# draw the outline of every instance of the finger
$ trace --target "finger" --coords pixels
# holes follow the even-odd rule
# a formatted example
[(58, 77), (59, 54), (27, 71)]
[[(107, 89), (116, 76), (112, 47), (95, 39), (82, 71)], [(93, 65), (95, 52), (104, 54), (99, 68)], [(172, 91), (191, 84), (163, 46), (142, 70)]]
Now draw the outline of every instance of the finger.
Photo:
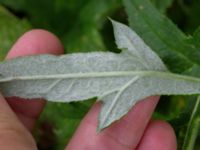
[[(151, 115), (158, 101), (159, 97), (155, 96), (156, 97), (150, 97), (136, 104), (136, 106), (132, 108), (128, 114), (119, 121), (114, 123), (109, 127), (104, 130), (98, 134), (97, 134), (96, 130), (98, 121), (97, 120), (100, 108), (100, 104), (96, 104), (89, 112), (84, 119), (80, 125), (74, 136), (70, 142), (66, 149), (69, 150), (77, 150), (88, 149), (103, 150), (101, 149), (108, 150), (112, 149), (119, 150), (131, 150), (135, 148), (138, 144), (147, 125), (151, 117)], [(80, 141), (80, 144), (77, 144), (77, 141)]]
[[(59, 54), (63, 53), (63, 48), (60, 42), (56, 36), (51, 33), (44, 30), (33, 30), (24, 34), (14, 45), (11, 49), (6, 58), (9, 59), (20, 56), (29, 55), (43, 54), (48, 53), (55, 54)], [(33, 129), (35, 122), (42, 110), (44, 106), (45, 102), (44, 100), (39, 100), (39, 99), (31, 101), (28, 101), (24, 99), (18, 98), (8, 98), (7, 100), (11, 107), (16, 113), (19, 118), (26, 127), (31, 130)]]
[(5, 150), (37, 150), (35, 142), (30, 134), (26, 129), (19, 121), (17, 117), (13, 112), (6, 101), (0, 93), (0, 143), (1, 147), (0, 149)]
[(63, 52), (63, 47), (61, 43), (57, 37), (51, 33), (47, 31), (38, 29), (36, 29), (25, 33), (25, 34), (21, 36), (11, 49), (7, 55), (7, 59), (13, 58), (21, 56), (30, 55), (44, 54), (48, 53), (53, 54), (62, 54)]
[(138, 144), (137, 150), (162, 150), (175, 150), (177, 149), (176, 138), (173, 128), (167, 123), (163, 121), (152, 121), (148, 126), (139, 145)]

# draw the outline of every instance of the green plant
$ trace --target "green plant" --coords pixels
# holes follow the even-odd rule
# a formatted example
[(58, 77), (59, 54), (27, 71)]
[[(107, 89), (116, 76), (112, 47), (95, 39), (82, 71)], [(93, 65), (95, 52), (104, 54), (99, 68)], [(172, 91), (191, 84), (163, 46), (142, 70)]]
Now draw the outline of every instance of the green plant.
[[(162, 4), (155, 0), (150, 1), (148, 0), (124, 0), (123, 2), (128, 16), (130, 25), (145, 42), (153, 50), (157, 53), (171, 72), (191, 76), (195, 76), (198, 78), (200, 75), (200, 70), (199, 66), (200, 62), (200, 57), (199, 30), (198, 28), (192, 36), (187, 33), (192, 33), (199, 23), (195, 17), (195, 15), (198, 11), (196, 1), (191, 4), (188, 4), (182, 1), (165, 0)], [(113, 45), (106, 41), (110, 40), (114, 41), (110, 31), (110, 27), (105, 18), (105, 16), (113, 16), (112, 18), (126, 22), (126, 18), (124, 16), (124, 12), (121, 8), (122, 4), (118, 1), (113, 0), (105, 1), (101, 1), (99, 6), (95, 5), (95, 1), (89, 0), (83, 4), (82, 0), (73, 1), (67, 5), (62, 1), (40, 2), (44, 4), (48, 2), (47, 8), (54, 8), (47, 11), (57, 17), (52, 18), (50, 14), (46, 19), (42, 25), (39, 20), (43, 18), (37, 16), (46, 10), (35, 7), (37, 2), (28, 2), (26, 3), (22, 0), (17, 4), (11, 0), (2, 0), (1, 3), (15, 12), (22, 12), (26, 14), (23, 16), (28, 18), (31, 23), (25, 22), (35, 27), (43, 27), (53, 31), (60, 36), (68, 52), (76, 52), (80, 50), (85, 51), (89, 51), (97, 49), (111, 49), (116, 50)], [(198, 142), (194, 147), (195, 140), (198, 138), (198, 134), (199, 119), (200, 115), (198, 110), (199, 104), (199, 98), (197, 101), (197, 97), (185, 96), (174, 96), (170, 97), (163, 97), (154, 115), (155, 118), (161, 118), (169, 121), (175, 129), (177, 134), (180, 149), (183, 144), (183, 149), (199, 148)], [(52, 122), (56, 121), (58, 123), (55, 131), (58, 138), (66, 135), (70, 135), (73, 131), (72, 130), (68, 133), (59, 131), (65, 124), (66, 120), (71, 120), (72, 124), (71, 128), (74, 128), (91, 104), (82, 102), (79, 104), (49, 104), (43, 115), (48, 117), (51, 113), (52, 107), (62, 111), (58, 111), (61, 115), (63, 111), (78, 112), (76, 116), (67, 116), (67, 119), (51, 118)], [(11, 41), (8, 34), (0, 38), (5, 43), (4, 41), (10, 41), (7, 47), (4, 48), (4, 55), (16, 38), (20, 35), (10, 22), (10, 26), (9, 31), (16, 33), (15, 37)], [(61, 25), (56, 24), (57, 19), (62, 18), (67, 13), (69, 18), (75, 16), (77, 17), (74, 22), (67, 23), (67, 21)], [(19, 22), (21, 29), (20, 33), (24, 32), (27, 28), (23, 27), (23, 21), (19, 20), (12, 16), (11, 20), (16, 20)], [(166, 13), (178, 24), (182, 31), (178, 28), (164, 15), (161, 13)], [(181, 14), (172, 15), (173, 7), (177, 7), (176, 11), (180, 9)], [(184, 16), (187, 21), (184, 26), (178, 22), (182, 19), (180, 16)], [(2, 9), (1, 13), (5, 18), (11, 16)], [(92, 8), (95, 6), (97, 12), (90, 12), (88, 8)], [(76, 106), (80, 108), (80, 112), (75, 111)], [(187, 135), (183, 134), (185, 129), (187, 129)], [(166, 108), (164, 111), (162, 105), (164, 103)], [(78, 15), (78, 9), (81, 9), (80, 13)], [(3, 20), (1, 26), (5, 26)], [(166, 9), (171, 5), (173, 6), (169, 9)], [(198, 89), (199, 85), (197, 82), (197, 89)], [(76, 23), (76, 27), (72, 25)], [(62, 143), (62, 140), (57, 140)], [(41, 119), (44, 120), (45, 116)], [(58, 108), (63, 107), (63, 109)]]

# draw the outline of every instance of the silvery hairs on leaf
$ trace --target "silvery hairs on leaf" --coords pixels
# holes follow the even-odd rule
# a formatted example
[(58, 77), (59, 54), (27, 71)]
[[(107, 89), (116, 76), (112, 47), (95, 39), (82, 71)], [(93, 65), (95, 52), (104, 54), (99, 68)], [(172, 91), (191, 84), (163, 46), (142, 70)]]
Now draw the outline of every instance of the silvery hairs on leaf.
[(18, 58), (6, 61), (0, 64), (0, 90), (6, 97), (16, 96), (29, 99), (36, 98), (44, 98), (50, 101), (63, 102), (67, 102), (85, 100), (89, 98), (96, 97), (103, 102), (102, 109), (99, 118), (98, 130), (101, 130), (120, 118), (127, 113), (136, 102), (148, 96), (164, 94), (168, 95), (173, 94), (200, 94), (200, 79), (192, 77), (178, 75), (168, 72), (167, 69), (161, 60), (143, 41), (137, 34), (128, 27), (118, 22), (112, 21), (117, 45), (121, 49), (125, 49), (119, 54), (108, 52), (79, 53), (59, 56), (47, 55), (30, 56)]

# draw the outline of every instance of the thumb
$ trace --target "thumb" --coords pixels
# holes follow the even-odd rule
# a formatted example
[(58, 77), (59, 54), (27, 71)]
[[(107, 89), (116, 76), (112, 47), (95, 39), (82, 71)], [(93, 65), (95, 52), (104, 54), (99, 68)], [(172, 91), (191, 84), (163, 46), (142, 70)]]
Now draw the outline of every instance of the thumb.
[(32, 136), (31, 135), (31, 134), (20, 122), (14, 112), (13, 112), (4, 98), (0, 92), (0, 141), (1, 149), (4, 150), (9, 150), (13, 149), (18, 150), (37, 150), (36, 145)]

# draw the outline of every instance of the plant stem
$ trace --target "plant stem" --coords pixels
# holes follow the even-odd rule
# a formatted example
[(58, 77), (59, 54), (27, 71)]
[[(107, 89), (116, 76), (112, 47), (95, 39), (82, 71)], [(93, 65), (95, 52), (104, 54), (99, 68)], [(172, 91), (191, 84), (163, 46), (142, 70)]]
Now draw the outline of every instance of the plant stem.
[(188, 125), (184, 141), (183, 145), (182, 150), (193, 150), (194, 148), (196, 139), (198, 135), (198, 130), (200, 126), (200, 95), (197, 99), (196, 103), (193, 110), (190, 120), (188, 124)]

